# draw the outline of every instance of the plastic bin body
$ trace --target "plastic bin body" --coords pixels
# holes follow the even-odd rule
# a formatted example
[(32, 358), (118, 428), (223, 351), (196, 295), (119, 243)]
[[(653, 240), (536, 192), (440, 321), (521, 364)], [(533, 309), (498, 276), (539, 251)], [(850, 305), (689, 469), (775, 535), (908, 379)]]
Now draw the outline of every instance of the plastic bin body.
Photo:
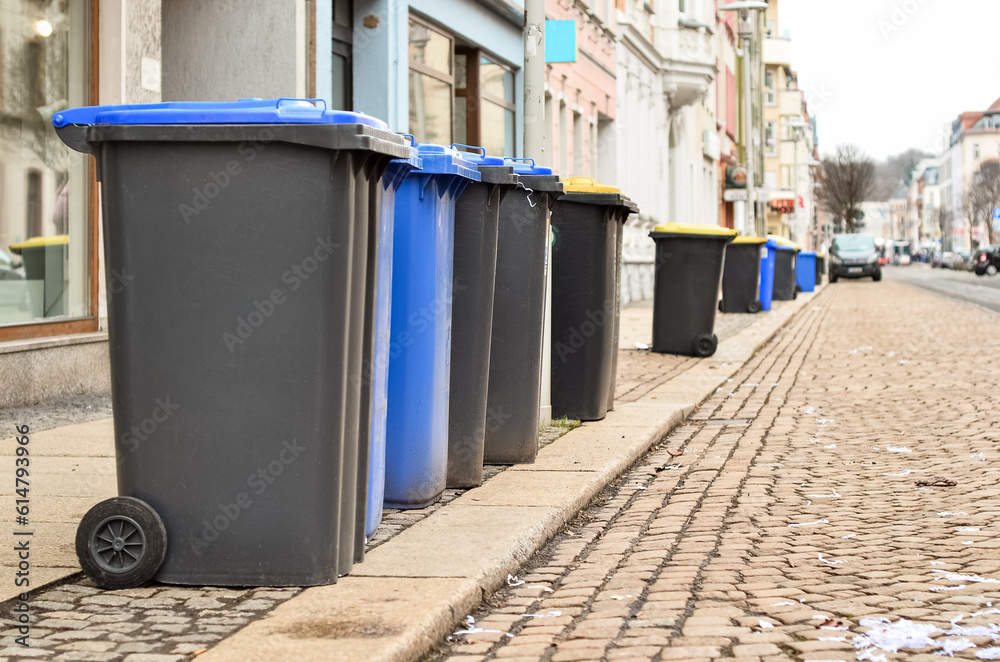
[(714, 353), (717, 343), (713, 330), (727, 244), (735, 238), (736, 231), (709, 225), (686, 225), (670, 223), (656, 228), (650, 235), (656, 243), (652, 350), (656, 352), (696, 356), (709, 356)]
[(10, 246), (11, 252), (21, 256), (24, 266), (26, 281), (42, 281), (42, 294), (41, 301), (31, 300), (32, 317), (58, 317), (66, 314), (66, 280), (64, 267), (67, 259), (69, 238), (67, 234), (45, 237), (35, 237)]
[(351, 328), (351, 299), (365, 299), (369, 190), (366, 175), (379, 176), (389, 159), (406, 155), (405, 143), (375, 120), (351, 113), (332, 113), (303, 102), (255, 100), (246, 104), (170, 104), (70, 110), (52, 118), (61, 138), (72, 147), (96, 155), (102, 191), (106, 271), (128, 279), (107, 304), (119, 495), (137, 497), (155, 509), (166, 527), (169, 550), (155, 579), (168, 583), (247, 586), (327, 584), (348, 572), (355, 557), (360, 463), (368, 455), (357, 448), (360, 395), (348, 398), (350, 366), (358, 365), (364, 324)]
[(498, 237), (495, 292), (491, 340), (484, 464), (509, 464), (534, 462), (538, 447), (543, 330), (548, 256), (548, 234), (551, 206), (563, 190), (561, 181), (551, 170), (534, 164), (512, 161), (521, 186), (508, 193), (501, 204)]
[(760, 271), (760, 299), (763, 311), (772, 311), (775, 273), (776, 245), (772, 240), (768, 239), (761, 254)]
[(388, 377), (388, 405), (386, 429), (386, 469), (384, 504), (386, 508), (421, 508), (433, 503), (445, 489), (447, 469), (455, 204), (467, 184), (481, 179), (475, 165), (463, 159), (458, 151), (438, 145), (417, 144), (423, 167), (407, 175), (396, 194), (393, 248), (390, 355)]
[(611, 376), (608, 395), (607, 411), (613, 411), (615, 398), (620, 334), (620, 323), (622, 256), (623, 246), (624, 226), (628, 215), (622, 215), (619, 221), (612, 226), (615, 233), (614, 242), (616, 247), (614, 292), (615, 300), (615, 309), (618, 313), (615, 318), (612, 336), (612, 357)]
[(489, 373), (499, 218), (501, 202), (518, 181), (512, 166), (499, 157), (489, 157), (484, 154), (463, 154), (464, 158), (477, 165), (482, 181), (469, 183), (456, 203), (451, 346), (451, 372), (448, 438), (447, 488), (473, 488), (482, 484)]
[(796, 283), (799, 290), (805, 292), (815, 292), (817, 267), (816, 264), (816, 253), (811, 251), (802, 251), (798, 253), (796, 260)]
[(776, 250), (774, 275), (773, 300), (786, 301), (793, 300), (797, 296), (796, 281), (796, 258), (800, 248), (789, 240), (775, 236), (770, 236), (769, 240), (773, 242)]
[(722, 289), (723, 295), (719, 310), (724, 313), (756, 313), (763, 309), (760, 297), (762, 253), (766, 253), (765, 239), (756, 237), (738, 237), (726, 247)]
[[(371, 537), (381, 520), (385, 483), (385, 441), (388, 400), (388, 370), (391, 336), (391, 291), (395, 193), (409, 172), (420, 167), (421, 162), (414, 147), (410, 158), (394, 160), (390, 162), (381, 178), (373, 182), (379, 202), (378, 208), (372, 206), (371, 212), (378, 215), (379, 238), (375, 272), (376, 283), (374, 307), (375, 323), (374, 346), (371, 358), (371, 422), (369, 436), (369, 457), (367, 469), (367, 514), (362, 537)], [(362, 421), (367, 420), (362, 414)]]
[(613, 398), (620, 297), (618, 293), (620, 266), (619, 262), (620, 226), (638, 208), (616, 188), (598, 183), (589, 178), (578, 177), (564, 180), (565, 193), (554, 205), (551, 218), (552, 234), (551, 404), (553, 417), (586, 420), (599, 420), (605, 417)]
[(825, 265), (826, 261), (825, 255), (817, 254), (816, 259), (815, 281), (817, 286), (822, 285), (824, 276), (826, 269)]

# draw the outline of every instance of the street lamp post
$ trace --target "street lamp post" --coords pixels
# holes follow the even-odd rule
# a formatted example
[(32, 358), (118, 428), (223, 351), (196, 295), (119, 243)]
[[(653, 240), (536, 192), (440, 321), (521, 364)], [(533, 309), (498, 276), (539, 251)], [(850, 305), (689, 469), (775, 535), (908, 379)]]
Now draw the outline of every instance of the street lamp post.
[(810, 123), (800, 120), (793, 120), (785, 122), (785, 126), (791, 129), (793, 133), (792, 140), (794, 147), (793, 186), (794, 191), (793, 204), (793, 217), (792, 221), (797, 233), (799, 224), (798, 197), (799, 188), (798, 183), (799, 167), (798, 156), (799, 156), (798, 147), (799, 142), (803, 137), (803, 133), (805, 129), (811, 127)]
[(743, 48), (744, 121), (747, 161), (748, 227), (755, 235), (759, 233), (756, 222), (755, 183), (753, 146), (751, 125), (752, 119), (751, 74), (750, 70), (751, 60), (751, 46), (756, 24), (756, 10), (767, 9), (768, 3), (757, 0), (738, 0), (718, 8), (724, 11), (739, 11), (739, 25), (738, 34), (742, 38)]

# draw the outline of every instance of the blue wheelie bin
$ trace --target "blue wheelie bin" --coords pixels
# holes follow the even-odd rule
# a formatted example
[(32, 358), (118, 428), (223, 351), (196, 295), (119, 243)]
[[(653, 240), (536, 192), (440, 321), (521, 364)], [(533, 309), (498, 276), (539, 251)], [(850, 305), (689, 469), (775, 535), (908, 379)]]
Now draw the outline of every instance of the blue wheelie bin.
[[(388, 370), (391, 336), (390, 323), (395, 193), (410, 172), (421, 167), (422, 163), (416, 148), (412, 147), (410, 158), (391, 161), (380, 179), (373, 183), (380, 194), (381, 205), (377, 211), (379, 232), (377, 263), (375, 277), (377, 283), (374, 306), (375, 321), (374, 352), (371, 358), (370, 378), (372, 387), (371, 415), (367, 487), (367, 510), (363, 537), (370, 537), (381, 521), (385, 483), (385, 447), (388, 400)], [(362, 415), (362, 424), (367, 419)]]
[(770, 311), (772, 308), (777, 244), (774, 240), (769, 238), (764, 245), (761, 254), (760, 279), (760, 297), (762, 311)]
[(447, 472), (454, 233), (456, 201), (470, 182), (482, 181), (476, 164), (464, 158), (461, 152), (442, 145), (417, 143), (416, 147), (423, 166), (406, 176), (396, 194), (394, 224), (387, 420), (386, 425), (386, 463), (384, 505), (390, 508), (421, 508), (433, 503), (445, 489)]
[(815, 291), (817, 270), (816, 265), (817, 254), (812, 251), (801, 251), (798, 255), (796, 270), (796, 282), (800, 291), (805, 292), (811, 292)]

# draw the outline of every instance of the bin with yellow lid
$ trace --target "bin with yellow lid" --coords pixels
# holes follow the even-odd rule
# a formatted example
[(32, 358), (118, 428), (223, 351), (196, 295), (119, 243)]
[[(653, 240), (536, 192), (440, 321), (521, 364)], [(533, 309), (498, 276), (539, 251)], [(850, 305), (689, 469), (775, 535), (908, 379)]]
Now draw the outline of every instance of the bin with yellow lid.
[(726, 249), (722, 286), (722, 299), (719, 305), (720, 311), (724, 313), (757, 313), (762, 311), (763, 307), (760, 295), (762, 250), (766, 254), (766, 238), (740, 235), (730, 243)]
[(638, 207), (617, 188), (586, 177), (564, 179), (564, 195), (555, 202), (552, 213), (552, 235), (551, 400), (553, 417), (600, 421), (613, 406), (617, 360), (620, 294), (622, 229), (628, 215), (638, 211)]
[[(36, 301), (37, 297), (32, 297), (31, 307), (35, 315), (48, 318), (66, 315), (66, 300), (67, 280), (65, 266), (69, 242), (69, 235), (35, 237), (9, 246), (11, 252), (22, 257), (27, 281), (40, 281), (42, 285), (41, 301)], [(34, 294), (38, 291), (28, 289)]]
[(796, 272), (797, 256), (802, 247), (786, 238), (769, 234), (768, 239), (773, 243), (776, 250), (775, 255), (773, 294), (773, 300), (788, 301), (795, 299), (797, 295)]
[(718, 341), (713, 332), (719, 291), (721, 284), (726, 247), (738, 235), (735, 230), (712, 225), (668, 223), (656, 227), (650, 235), (656, 243), (652, 350), (656, 352), (706, 357), (715, 354)]

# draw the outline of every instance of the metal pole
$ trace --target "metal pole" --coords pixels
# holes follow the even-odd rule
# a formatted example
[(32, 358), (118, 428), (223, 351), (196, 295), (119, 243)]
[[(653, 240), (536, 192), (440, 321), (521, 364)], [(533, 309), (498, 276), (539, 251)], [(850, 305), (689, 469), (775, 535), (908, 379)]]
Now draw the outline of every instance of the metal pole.
[(801, 129), (795, 128), (793, 129), (795, 137), (793, 144), (794, 154), (793, 177), (794, 182), (793, 205), (793, 217), (792, 221), (796, 236), (800, 230), (798, 222), (798, 193), (799, 189), (798, 182), (798, 143), (801, 137)]
[(542, 160), (545, 140), (544, 129), (545, 46), (544, 41), (545, 15), (545, 0), (525, 0), (524, 43), (524, 65), (523, 74), (524, 78), (523, 157)]
[(744, 36), (743, 45), (744, 111), (745, 119), (744, 123), (747, 161), (747, 169), (748, 217), (747, 221), (748, 231), (754, 235), (760, 235), (756, 222), (755, 186), (754, 173), (755, 158), (753, 142), (752, 116), (751, 75), (751, 36)]

